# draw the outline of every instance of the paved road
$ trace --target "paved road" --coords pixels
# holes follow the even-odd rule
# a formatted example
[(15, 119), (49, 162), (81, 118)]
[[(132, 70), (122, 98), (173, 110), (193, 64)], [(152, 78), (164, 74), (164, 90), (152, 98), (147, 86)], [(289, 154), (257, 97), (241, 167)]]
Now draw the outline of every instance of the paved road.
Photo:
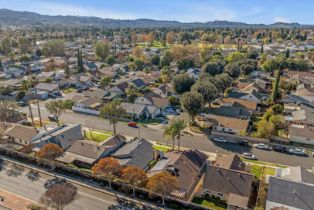
[[(11, 164), (6, 162), (6, 166), (0, 171), (0, 188), (11, 192), (36, 202), (39, 202), (41, 197), (45, 191), (44, 184), (48, 179), (53, 179), (53, 176), (47, 175), (48, 174), (39, 173), (39, 179), (35, 181), (30, 179), (27, 177), (28, 169), (22, 169), (21, 174), (9, 175), (9, 171), (16, 167)], [(67, 210), (99, 210), (108, 209), (109, 205), (116, 204), (115, 198), (109, 195), (80, 186), (77, 185), (78, 189), (77, 199), (64, 208)]]
[[(184, 135), (181, 140), (181, 146), (189, 148), (196, 149), (209, 152), (216, 152), (224, 154), (229, 154), (234, 153), (241, 154), (244, 152), (250, 152), (254, 153), (259, 160), (281, 164), (293, 166), (302, 166), (306, 168), (312, 169), (314, 166), (314, 157), (305, 157), (295, 156), (287, 154), (278, 153), (273, 151), (268, 151), (260, 150), (253, 148), (249, 148), (231, 144), (215, 143), (209, 140), (207, 136), (203, 135)], [(79, 123), (83, 126), (90, 127), (97, 129), (112, 131), (113, 129), (109, 122), (103, 119), (97, 117), (81, 114), (70, 112), (65, 112), (61, 117), (61, 121), (68, 123)], [(142, 126), (138, 129), (128, 127), (126, 123), (122, 122), (118, 124), (117, 129), (118, 133), (128, 136), (139, 136), (139, 132), (141, 137), (158, 142), (171, 144), (171, 140), (163, 137), (163, 131), (159, 129), (147, 128)], [(41, 113), (43, 118), (46, 119), (48, 114), (44, 107), (41, 107)], [(34, 116), (38, 116), (38, 115), (34, 106), (33, 111)], [(28, 113), (28, 107), (22, 109), (23, 112)]]

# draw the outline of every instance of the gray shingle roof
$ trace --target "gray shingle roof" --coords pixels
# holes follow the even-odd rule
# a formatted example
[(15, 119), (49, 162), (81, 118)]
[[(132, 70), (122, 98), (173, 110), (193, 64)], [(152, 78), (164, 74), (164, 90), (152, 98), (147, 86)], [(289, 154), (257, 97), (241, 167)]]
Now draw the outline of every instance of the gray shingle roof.
[(314, 204), (314, 185), (286, 180), (281, 178), (271, 177), (270, 178), (269, 183), (267, 200), (289, 206), (299, 209), (308, 210), (313, 210)]
[(83, 140), (81, 141), (75, 141), (72, 145), (66, 152), (84, 156), (90, 158), (95, 159), (95, 160), (101, 156), (102, 154), (107, 148), (103, 146), (100, 146), (91, 141)]
[(144, 139), (138, 139), (140, 140), (136, 140), (129, 142), (116, 151), (112, 156), (118, 159), (121, 165), (131, 165), (145, 170), (147, 167), (148, 163), (154, 159), (154, 151), (151, 143)]
[(245, 197), (250, 197), (254, 176), (251, 174), (246, 173), (239, 171), (227, 169), (215, 166), (210, 165), (208, 164), (206, 169), (204, 181), (203, 186), (203, 188), (223, 193), (228, 195), (232, 193), (233, 194), (239, 195)]
[(40, 83), (36, 85), (36, 87), (38, 90), (47, 91), (51, 91), (58, 90), (59, 88), (58, 84), (41, 83)]

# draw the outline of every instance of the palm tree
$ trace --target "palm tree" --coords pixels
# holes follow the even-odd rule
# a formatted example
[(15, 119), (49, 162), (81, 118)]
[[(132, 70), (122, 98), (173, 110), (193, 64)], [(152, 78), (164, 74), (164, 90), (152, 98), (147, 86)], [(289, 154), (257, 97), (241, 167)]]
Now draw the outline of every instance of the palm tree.
[(178, 151), (180, 151), (180, 147), (182, 132), (186, 127), (187, 125), (185, 121), (181, 119), (176, 119), (178, 120), (175, 120), (172, 124), (174, 128), (174, 132), (178, 141)]
[(172, 122), (171, 123), (169, 126), (165, 128), (164, 132), (164, 136), (168, 136), (172, 138), (173, 144), (172, 150), (173, 149), (174, 149), (175, 142), (175, 138), (177, 138), (178, 142), (178, 149), (180, 152), (180, 142), (182, 134), (182, 132), (186, 127), (187, 126), (185, 121), (181, 119), (177, 119)]
[(174, 130), (172, 124), (170, 125), (164, 129), (164, 134), (163, 132), (164, 137), (171, 137), (173, 143), (172, 144), (172, 150), (174, 150), (175, 144), (175, 136), (176, 136), (174, 132)]

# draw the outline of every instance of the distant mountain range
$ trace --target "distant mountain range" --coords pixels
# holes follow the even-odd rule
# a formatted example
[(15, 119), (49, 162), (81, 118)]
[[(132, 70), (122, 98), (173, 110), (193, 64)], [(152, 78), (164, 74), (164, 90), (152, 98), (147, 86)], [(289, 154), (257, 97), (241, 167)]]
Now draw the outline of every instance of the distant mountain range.
[(80, 26), (92, 26), (99, 27), (116, 28), (120, 27), (129, 28), (163, 28), (161, 27), (170, 28), (227, 28), (225, 27), (234, 28), (314, 28), (314, 25), (302, 25), (298, 23), (285, 23), (279, 22), (272, 24), (268, 25), (264, 24), (248, 24), (239, 22), (219, 21), (214, 21), (202, 23), (202, 22), (185, 23), (177, 21), (154, 20), (150, 19), (123, 20), (111, 19), (105, 19), (96, 17), (74, 16), (55, 16), (43, 15), (31, 12), (14, 11), (6, 9), (0, 9), (0, 25), (5, 26), (52, 26), (54, 25), (71, 27)]

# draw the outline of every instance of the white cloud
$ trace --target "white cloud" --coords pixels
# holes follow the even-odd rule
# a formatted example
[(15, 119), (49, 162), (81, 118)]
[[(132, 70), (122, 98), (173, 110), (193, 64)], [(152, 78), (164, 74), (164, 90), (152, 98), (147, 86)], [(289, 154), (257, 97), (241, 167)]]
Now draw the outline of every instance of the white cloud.
[[(19, 8), (15, 8), (15, 10), (22, 10), (34, 12), (41, 14), (50, 15), (62, 15), (67, 16), (65, 15), (80, 16), (91, 16), (104, 18), (123, 19), (135, 19), (136, 15), (134, 14), (108, 9), (98, 9), (90, 7), (85, 7), (77, 5), (71, 4), (53, 2), (41, 1), (28, 1), (26, 0), (24, 4)], [(27, 2), (31, 3), (32, 4), (27, 4)]]
[(285, 23), (289, 23), (292, 22), (287, 19), (288, 18), (283, 17), (275, 17), (274, 22), (281, 22)]

